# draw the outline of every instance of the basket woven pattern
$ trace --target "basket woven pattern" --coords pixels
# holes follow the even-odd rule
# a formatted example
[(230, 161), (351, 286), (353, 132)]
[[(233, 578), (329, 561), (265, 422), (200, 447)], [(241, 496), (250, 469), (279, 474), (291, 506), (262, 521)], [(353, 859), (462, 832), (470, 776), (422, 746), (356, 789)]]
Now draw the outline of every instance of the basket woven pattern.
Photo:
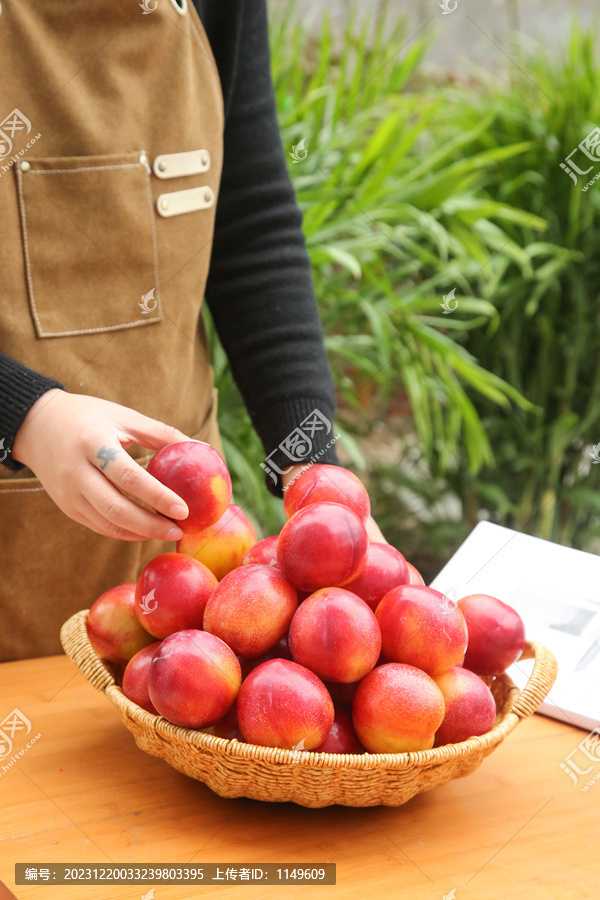
[(522, 658), (535, 658), (533, 673), (522, 693), (506, 675), (484, 679), (495, 697), (497, 716), (493, 729), (483, 736), (425, 751), (407, 753), (350, 755), (291, 751), (246, 744), (179, 727), (147, 712), (125, 697), (108, 667), (96, 654), (89, 641), (85, 625), (88, 611), (83, 610), (70, 618), (61, 628), (61, 641), (66, 653), (86, 679), (98, 690), (102, 690), (117, 709), (139, 747), (150, 755), (162, 758), (178, 771), (204, 783), (222, 797), (244, 797), (273, 802), (290, 802), (309, 807), (322, 807), (334, 804), (349, 806), (401, 805), (420, 792), (427, 791), (470, 773), (497, 747), (522, 719), (532, 714), (549, 692), (556, 677), (557, 665), (554, 656), (540, 644), (529, 641)]

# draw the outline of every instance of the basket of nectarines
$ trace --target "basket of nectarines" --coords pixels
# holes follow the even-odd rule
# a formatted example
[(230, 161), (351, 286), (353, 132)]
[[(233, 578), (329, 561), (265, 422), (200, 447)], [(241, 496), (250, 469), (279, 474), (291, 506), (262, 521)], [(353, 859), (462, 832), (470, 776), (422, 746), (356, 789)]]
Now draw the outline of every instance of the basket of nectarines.
[[(357, 477), (339, 466), (308, 466), (286, 490), (284, 504), (287, 520), (279, 535), (257, 541), (255, 530), (241, 508), (231, 504), (231, 482), (222, 457), (205, 443), (187, 442), (158, 452), (148, 470), (184, 498), (191, 515), (180, 524), (185, 533), (175, 552), (162, 553), (146, 564), (136, 583), (115, 586), (63, 625), (61, 638), (65, 651), (86, 678), (116, 706), (139, 747), (226, 797), (242, 797), (316, 807), (338, 804), (350, 806), (400, 805), (419, 793), (470, 773), (547, 696), (556, 676), (556, 660), (543, 645), (527, 641), (519, 614), (497, 598), (479, 594), (454, 601), (427, 586), (398, 550), (368, 536), (370, 508), (368, 493)], [(505, 673), (509, 664), (534, 657), (533, 673), (521, 692)]]

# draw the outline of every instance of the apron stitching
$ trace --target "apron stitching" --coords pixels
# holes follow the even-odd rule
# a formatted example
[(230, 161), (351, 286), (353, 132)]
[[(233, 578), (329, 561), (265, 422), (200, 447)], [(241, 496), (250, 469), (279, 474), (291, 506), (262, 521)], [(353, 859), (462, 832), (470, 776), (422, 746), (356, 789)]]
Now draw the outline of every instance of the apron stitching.
[(152, 234), (153, 252), (153, 260), (155, 287), (158, 294), (158, 307), (161, 315), (157, 318), (162, 319), (162, 302), (158, 274), (158, 258), (157, 243), (153, 204), (150, 180), (150, 172), (146, 168), (146, 184)]
[[(162, 315), (150, 318), (118, 323), (111, 326), (102, 326), (94, 328), (56, 332), (45, 332), (41, 324), (35, 299), (30, 260), (26, 210), (22, 182), (22, 171), (17, 167), (18, 192), (24, 231), (23, 240), (25, 252), (27, 277), (32, 309), (39, 336), (48, 337), (71, 336), (118, 330), (162, 321)], [(149, 176), (146, 169), (146, 180), (147, 194), (149, 200), (153, 250), (153, 268), (160, 312), (162, 313), (162, 306), (158, 280), (157, 245)], [(137, 168), (142, 164), (138, 163), (103, 166), (81, 167), (73, 169), (53, 170), (30, 170), (29, 174), (49, 174), (129, 168)]]
[(17, 167), (17, 179), (19, 199), (23, 224), (23, 239), (25, 254), (27, 278), (30, 295), (31, 305), (39, 336), (44, 333), (39, 317), (33, 287), (30, 259), (26, 212), (22, 183), (22, 171)]
[(87, 329), (56, 332), (46, 332), (40, 329), (40, 335), (45, 337), (64, 336), (72, 336), (82, 334), (89, 334), (119, 330), (119, 329), (135, 327), (142, 324), (148, 324), (162, 321), (162, 317), (153, 317), (151, 318), (139, 319), (109, 326), (103, 326)]
[(32, 168), (28, 173), (29, 175), (38, 174), (68, 174), (76, 172), (131, 168), (136, 168), (140, 166), (140, 163), (131, 163), (129, 164), (99, 165), (97, 166), (83, 166), (66, 169), (52, 169), (44, 170), (42, 169), (36, 170)]

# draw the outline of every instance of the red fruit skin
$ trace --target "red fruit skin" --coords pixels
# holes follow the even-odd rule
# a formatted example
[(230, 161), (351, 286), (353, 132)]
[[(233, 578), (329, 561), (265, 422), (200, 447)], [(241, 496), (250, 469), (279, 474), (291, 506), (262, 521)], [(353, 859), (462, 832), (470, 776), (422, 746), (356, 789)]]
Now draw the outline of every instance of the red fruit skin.
[(131, 583), (117, 586), (104, 593), (92, 604), (87, 617), (86, 626), (89, 640), (97, 654), (104, 659), (118, 665), (125, 666), (134, 655), (144, 647), (153, 642), (153, 637), (137, 619), (135, 607), (135, 584)]
[(458, 601), (457, 605), (464, 615), (468, 630), (468, 644), (463, 664), (465, 668), (482, 675), (499, 675), (520, 658), (525, 648), (526, 640), (524, 623), (518, 613), (506, 603), (489, 595), (477, 594), (465, 597)]
[(298, 604), (296, 591), (279, 570), (270, 566), (254, 565), (240, 567), (227, 575), (215, 589), (206, 606), (204, 614), (204, 629), (208, 632), (215, 634), (227, 643), (236, 654), (251, 658), (264, 654), (276, 644), (287, 632)]
[(123, 674), (122, 689), (125, 696), (142, 708), (155, 715), (159, 715), (150, 699), (148, 689), (150, 667), (156, 652), (161, 643), (157, 641), (140, 650), (128, 663)]
[(445, 710), (444, 720), (435, 735), (435, 746), (461, 742), (471, 737), (485, 734), (493, 727), (496, 716), (496, 706), (492, 693), (478, 675), (462, 667), (455, 667), (433, 678), (444, 696)]
[(391, 661), (415, 666), (432, 675), (446, 671), (462, 659), (467, 645), (467, 626), (461, 611), (438, 591), (421, 585), (403, 585), (388, 592), (377, 607), (376, 615), (382, 634), (382, 654)]
[(231, 503), (217, 522), (203, 531), (193, 534), (186, 534), (177, 544), (177, 552), (186, 554), (204, 564), (219, 580), (239, 565), (245, 553), (256, 543), (257, 537), (253, 524), (238, 505)]
[(185, 520), (174, 520), (185, 534), (200, 532), (217, 522), (225, 512), (231, 500), (232, 492), (231, 479), (225, 463), (219, 453), (207, 443), (196, 441), (186, 441), (166, 446), (158, 451), (148, 464), (147, 471), (181, 497), (188, 506), (189, 514)]
[(325, 587), (340, 587), (359, 575), (366, 562), (369, 541), (362, 521), (354, 511), (340, 504), (324, 502), (310, 504), (297, 512), (285, 523), (280, 534), (277, 547), (278, 566), (289, 581), (299, 590), (312, 592)]
[(366, 602), (374, 612), (385, 594), (395, 587), (409, 582), (408, 564), (401, 553), (389, 544), (371, 542), (369, 546), (365, 565), (359, 576), (346, 584), (346, 588), (354, 593)]
[(351, 710), (358, 685), (361, 682), (344, 683), (329, 681), (323, 681), (332, 698), (336, 709), (343, 708), (347, 710)]
[(246, 552), (240, 563), (241, 566), (256, 564), (277, 566), (277, 550), (278, 534), (259, 541)]
[(222, 719), (235, 701), (241, 684), (241, 670), (237, 658), (228, 646), (217, 637), (200, 630), (184, 630), (171, 635), (162, 642), (151, 664), (149, 678), (149, 698), (159, 713), (174, 724), (193, 729), (201, 729)]
[(365, 524), (370, 517), (370, 501), (368, 493), (360, 479), (347, 469), (339, 466), (324, 464), (316, 464), (305, 470), (284, 490), (284, 512), (288, 519), (300, 509), (311, 503), (320, 502), (335, 502), (353, 509)]
[(247, 742), (259, 745), (285, 749), (312, 750), (324, 741), (334, 722), (334, 709), (332, 700), (321, 680), (307, 669), (292, 661), (275, 659), (259, 665), (244, 681), (238, 695), (237, 706), (238, 721), (242, 734)]
[(237, 717), (237, 710), (235, 702), (224, 717), (215, 723), (210, 728), (211, 733), (216, 736), (230, 740), (236, 740), (239, 742), (244, 742), (244, 739), (239, 728)]
[(286, 634), (277, 644), (264, 654), (258, 657), (250, 658), (239, 655), (238, 656), (242, 672), (242, 678), (244, 679), (259, 665), (272, 659), (283, 659), (292, 660), (289, 644), (288, 634)]
[(349, 683), (359, 681), (376, 665), (381, 649), (381, 633), (375, 615), (365, 602), (349, 591), (339, 588), (326, 588), (313, 593), (298, 609), (291, 623), (289, 637), (290, 650), (295, 661), (309, 669), (321, 678), (336, 682)]
[(216, 578), (208, 568), (198, 561), (181, 553), (164, 553), (152, 559), (143, 570), (138, 580), (135, 591), (135, 606), (138, 619), (154, 637), (162, 639), (178, 631), (202, 628), (205, 606), (218, 583)]
[(417, 667), (396, 663), (391, 663), (376, 668), (363, 679), (357, 688), (352, 713), (354, 727), (358, 738), (370, 753), (389, 753), (425, 750), (433, 747), (435, 734), (442, 722), (444, 715), (444, 701), (441, 691), (431, 677)]
[(336, 709), (333, 725), (324, 742), (315, 748), (315, 752), (341, 753), (348, 754), (360, 754), (365, 752), (365, 749), (357, 738), (353, 725), (350, 713), (344, 709)]
[(408, 576), (407, 583), (411, 584), (420, 585), (425, 585), (424, 580), (420, 573), (412, 564), (407, 561), (408, 572)]

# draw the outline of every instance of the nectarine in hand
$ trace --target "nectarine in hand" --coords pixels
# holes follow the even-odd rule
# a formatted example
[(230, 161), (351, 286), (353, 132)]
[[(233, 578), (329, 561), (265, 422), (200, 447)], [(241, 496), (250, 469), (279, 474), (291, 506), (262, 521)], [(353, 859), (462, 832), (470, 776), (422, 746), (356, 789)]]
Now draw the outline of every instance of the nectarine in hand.
[(217, 522), (224, 513), (231, 500), (232, 489), (230, 476), (224, 461), (218, 452), (208, 444), (200, 441), (186, 441), (165, 446), (155, 454), (148, 465), (147, 470), (152, 476), (178, 494), (188, 506), (189, 514), (187, 519), (175, 521), (185, 534), (200, 532)]

